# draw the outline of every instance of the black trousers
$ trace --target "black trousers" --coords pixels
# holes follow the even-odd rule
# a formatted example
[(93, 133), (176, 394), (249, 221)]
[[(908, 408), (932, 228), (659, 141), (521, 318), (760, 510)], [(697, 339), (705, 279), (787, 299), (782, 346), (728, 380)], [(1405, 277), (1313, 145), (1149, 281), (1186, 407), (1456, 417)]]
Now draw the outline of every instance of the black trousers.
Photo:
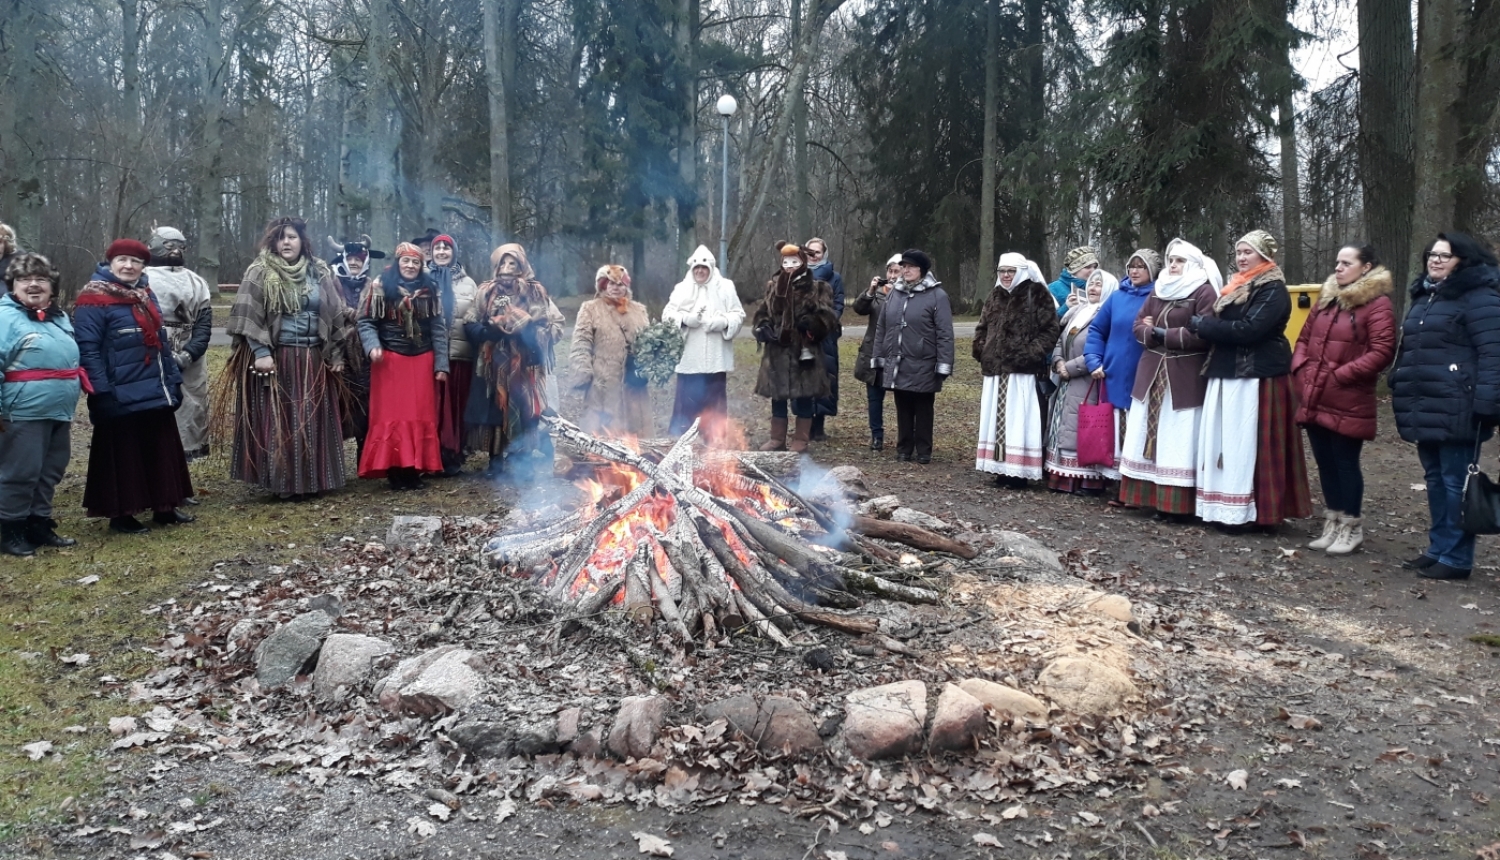
[(894, 397), (898, 429), (897, 452), (915, 457), (931, 456), (933, 438), (935, 392), (917, 392), (894, 390)]
[(1318, 467), (1321, 486), (1327, 508), (1356, 517), (1361, 515), (1364, 482), (1360, 462), (1363, 440), (1346, 436), (1314, 424), (1304, 424), (1309, 444)]
[(884, 435), (884, 405), (886, 389), (878, 385), (867, 385), (867, 406), (869, 421), (869, 425), (872, 435)]

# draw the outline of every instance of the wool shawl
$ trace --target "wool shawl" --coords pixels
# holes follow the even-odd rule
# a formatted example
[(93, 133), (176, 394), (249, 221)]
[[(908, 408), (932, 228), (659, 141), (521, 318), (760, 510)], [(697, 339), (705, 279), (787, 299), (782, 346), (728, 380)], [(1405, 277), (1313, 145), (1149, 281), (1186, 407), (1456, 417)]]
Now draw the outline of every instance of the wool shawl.
[[(152, 297), (147, 277), (143, 274), (134, 285), (122, 283), (105, 265), (97, 268), (94, 280), (90, 281), (80, 293), (74, 307), (84, 306), (128, 305), (135, 320), (141, 328), (145, 345), (151, 349), (161, 350), (159, 333), (163, 323), (162, 315)], [(152, 355), (148, 350), (143, 361), (149, 362)]]
[(436, 285), (431, 276), (424, 270), (415, 281), (408, 281), (401, 277), (397, 264), (391, 264), (377, 280), (368, 284), (360, 297), (358, 317), (379, 320), (398, 321), (407, 337), (420, 347), (422, 339), (419, 321), (439, 316), (443, 310), (435, 293)]
[[(258, 257), (243, 274), (225, 331), (235, 339), (235, 351), (250, 342), (274, 348), (277, 344), (283, 313), (268, 308), (265, 285), (269, 270)], [(343, 360), (345, 344), (351, 328), (347, 305), (341, 294), (341, 290), (330, 269), (320, 261), (308, 257), (308, 272), (319, 288), (318, 333), (323, 345), (324, 361), (329, 364), (339, 364)]]

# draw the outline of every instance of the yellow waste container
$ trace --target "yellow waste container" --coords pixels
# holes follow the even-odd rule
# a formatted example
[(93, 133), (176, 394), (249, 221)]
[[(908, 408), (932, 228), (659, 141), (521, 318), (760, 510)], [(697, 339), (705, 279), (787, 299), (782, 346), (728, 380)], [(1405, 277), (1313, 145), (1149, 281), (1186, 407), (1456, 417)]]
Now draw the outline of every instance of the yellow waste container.
[(1290, 317), (1285, 329), (1285, 333), (1289, 343), (1294, 347), (1321, 289), (1322, 284), (1305, 284), (1288, 286), (1291, 296), (1292, 308)]

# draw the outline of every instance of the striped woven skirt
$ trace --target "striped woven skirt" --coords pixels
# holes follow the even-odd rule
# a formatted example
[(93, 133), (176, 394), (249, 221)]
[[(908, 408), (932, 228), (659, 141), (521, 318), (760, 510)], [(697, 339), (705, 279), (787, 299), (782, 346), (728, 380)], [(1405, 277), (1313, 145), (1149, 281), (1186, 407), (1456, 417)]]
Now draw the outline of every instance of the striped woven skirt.
[(345, 482), (341, 419), (335, 391), (319, 349), (282, 346), (275, 349), (276, 372), (273, 377), (247, 376), (236, 422), (230, 472), (232, 478), (254, 484), (279, 494), (308, 494), (341, 488)]
[(1203, 442), (1199, 456), (1199, 487), (1197, 514), (1206, 521), (1239, 524), (1275, 525), (1289, 518), (1307, 517), (1312, 511), (1302, 438), (1293, 420), (1297, 404), (1289, 376), (1264, 379), (1210, 379), (1203, 417)]
[(1036, 377), (1031, 374), (1009, 374), (1002, 376), (986, 376), (983, 380), (979, 436), (976, 452), (976, 470), (1026, 479), (1039, 479), (1043, 477), (1044, 443), (1043, 413), (1036, 388)]

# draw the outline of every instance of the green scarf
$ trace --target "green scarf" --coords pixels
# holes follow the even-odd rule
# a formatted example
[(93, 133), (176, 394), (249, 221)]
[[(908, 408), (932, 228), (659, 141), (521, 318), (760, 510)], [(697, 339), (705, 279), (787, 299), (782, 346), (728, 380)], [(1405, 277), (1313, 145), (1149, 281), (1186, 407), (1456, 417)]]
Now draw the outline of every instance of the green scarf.
[(263, 250), (258, 257), (266, 270), (266, 277), (263, 286), (264, 303), (267, 314), (294, 315), (301, 311), (306, 297), (310, 294), (311, 286), (308, 276), (309, 257), (303, 255), (295, 264), (288, 264), (279, 255)]

